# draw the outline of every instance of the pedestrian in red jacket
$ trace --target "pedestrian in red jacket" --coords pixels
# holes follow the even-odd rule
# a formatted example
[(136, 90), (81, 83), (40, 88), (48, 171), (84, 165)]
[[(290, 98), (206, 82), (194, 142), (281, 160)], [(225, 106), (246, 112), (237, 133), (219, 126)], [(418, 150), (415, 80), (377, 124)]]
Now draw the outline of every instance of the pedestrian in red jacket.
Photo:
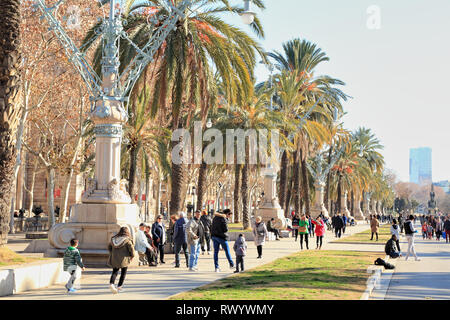
[(325, 233), (325, 225), (323, 221), (319, 216), (316, 220), (312, 219), (312, 223), (317, 227), (315, 227), (315, 231), (317, 242), (316, 240), (317, 244), (316, 249), (321, 249), (322, 245), (323, 238)]

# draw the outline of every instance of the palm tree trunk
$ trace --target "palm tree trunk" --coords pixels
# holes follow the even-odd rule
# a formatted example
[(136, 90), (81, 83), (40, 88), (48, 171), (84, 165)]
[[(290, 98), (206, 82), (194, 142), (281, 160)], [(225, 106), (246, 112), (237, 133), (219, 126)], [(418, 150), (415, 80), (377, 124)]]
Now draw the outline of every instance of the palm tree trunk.
[(301, 214), (301, 199), (300, 192), (301, 194), (300, 179), (300, 172), (299, 149), (297, 149), (294, 155), (293, 181), (294, 203), (294, 209), (296, 214)]
[(10, 219), (11, 192), (14, 180), (14, 168), (16, 152), (15, 148), (17, 128), (19, 124), (21, 108), (20, 106), (21, 96), (20, 91), (21, 87), (20, 68), (21, 59), (20, 48), (20, 27), (21, 17), (20, 12), (21, 0), (4, 0), (1, 5), (0, 18), (0, 33), (2, 36), (0, 43), (0, 247), (6, 245)]
[(337, 190), (337, 201), (336, 206), (338, 210), (337, 209), (337, 213), (341, 213), (341, 199), (342, 195), (341, 184), (341, 175), (339, 175)]
[[(326, 208), (330, 213), (331, 211), (331, 207), (329, 207), (329, 194), (330, 184), (331, 174), (331, 170), (330, 170), (327, 175), (326, 186), (324, 197), (324, 204)], [(334, 147), (330, 146), (328, 157), (328, 166), (330, 165), (333, 148)]]
[[(278, 195), (279, 201), (282, 206), (286, 203), (287, 190), (287, 186), (288, 160), (287, 151), (284, 151), (281, 159), (280, 170), (280, 175), (279, 190)], [(287, 217), (286, 213), (285, 216)]]
[(243, 216), (243, 228), (245, 229), (249, 228), (249, 211), (248, 190), (248, 185), (249, 163), (249, 146), (247, 143), (246, 148), (245, 163), (242, 170), (242, 186), (241, 190), (242, 194)]
[(304, 151), (300, 150), (301, 165), (302, 175), (302, 180), (303, 198), (305, 206), (306, 213), (310, 215), (310, 206), (309, 187), (309, 182), (307, 169), (306, 162), (306, 156), (303, 160), (302, 154), (303, 152)]
[(208, 168), (207, 164), (203, 161), (201, 165), (200, 165), (198, 178), (197, 195), (197, 210), (202, 210), (203, 206), (204, 198), (204, 196), (206, 192), (206, 186), (207, 180), (206, 182), (207, 176)]
[(242, 169), (241, 165), (237, 164), (235, 164), (235, 177), (234, 183), (235, 181), (234, 188), (234, 195), (233, 193), (234, 200), (233, 198), (234, 204), (234, 222), (239, 224), (240, 220), (240, 177)]
[[(288, 183), (288, 185), (285, 202), (283, 205), (284, 205), (285, 216), (289, 218), (291, 218), (290, 209), (290, 205), (292, 196), (293, 182), (293, 174), (291, 173)], [(291, 167), (290, 169), (292, 169)]]
[[(171, 181), (171, 191), (170, 210), (170, 214), (177, 214), (184, 209), (183, 204), (186, 193), (187, 186), (186, 183), (187, 171), (186, 164), (180, 163), (182, 164), (175, 164), (172, 160)], [(172, 150), (179, 143), (172, 140), (171, 145)], [(180, 154), (180, 159), (183, 159), (182, 151)]]
[(130, 162), (129, 175), (128, 179), (129, 185), (128, 192), (131, 198), (133, 204), (134, 202), (135, 204), (135, 186), (136, 174), (137, 166), (138, 148), (136, 145), (132, 145), (130, 149)]

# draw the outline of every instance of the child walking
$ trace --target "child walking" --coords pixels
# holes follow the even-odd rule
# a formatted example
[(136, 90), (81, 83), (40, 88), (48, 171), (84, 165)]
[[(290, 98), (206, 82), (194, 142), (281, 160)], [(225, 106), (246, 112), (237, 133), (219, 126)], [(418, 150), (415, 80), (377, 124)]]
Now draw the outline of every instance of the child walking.
[(85, 268), (79, 250), (77, 249), (79, 241), (76, 239), (72, 239), (70, 242), (70, 246), (65, 250), (63, 258), (63, 270), (69, 273), (70, 277), (66, 285), (67, 293), (73, 293), (77, 291), (73, 287), (76, 280), (82, 275), (80, 269), (85, 272)]
[(244, 257), (246, 254), (247, 246), (244, 235), (240, 233), (238, 237), (235, 241), (233, 248), (236, 254), (236, 269), (233, 273), (239, 273), (239, 265), (241, 268), (241, 272), (245, 271), (244, 270)]

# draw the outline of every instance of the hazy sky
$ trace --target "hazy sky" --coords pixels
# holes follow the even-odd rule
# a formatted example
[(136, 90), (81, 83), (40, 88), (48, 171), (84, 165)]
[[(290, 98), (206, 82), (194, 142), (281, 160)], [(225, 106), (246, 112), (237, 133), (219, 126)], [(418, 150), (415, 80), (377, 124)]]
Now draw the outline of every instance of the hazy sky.
[[(346, 84), (344, 91), (354, 98), (344, 104), (347, 114), (344, 119), (346, 128), (353, 130), (361, 126), (371, 128), (385, 147), (384, 153), (387, 166), (395, 171), (399, 179), (409, 181), (409, 148), (427, 146), (432, 148), (433, 181), (450, 179), (450, 111), (449, 107), (450, 45), (450, 1), (446, 0), (371, 0), (318, 0), (314, 1), (292, 0), (267, 0), (267, 9), (262, 13), (256, 10), (265, 28), (266, 38), (261, 42), (267, 51), (281, 50), (282, 42), (298, 37), (307, 39), (319, 45), (332, 60), (319, 67), (317, 74), (326, 74), (343, 80)], [(367, 13), (367, 9), (374, 5), (379, 7), (381, 16), (381, 29), (375, 30), (367, 28), (367, 20), (374, 15)], [(262, 65), (257, 71), (258, 80), (263, 80), (269, 73)]]

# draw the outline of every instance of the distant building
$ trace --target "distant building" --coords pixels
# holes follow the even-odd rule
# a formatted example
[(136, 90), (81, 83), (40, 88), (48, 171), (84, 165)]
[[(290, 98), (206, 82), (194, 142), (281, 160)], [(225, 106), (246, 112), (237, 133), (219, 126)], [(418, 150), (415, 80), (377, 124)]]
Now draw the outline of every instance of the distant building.
[(427, 147), (423, 148), (418, 148), (410, 149), (409, 170), (410, 178), (410, 182), (415, 183), (420, 185), (432, 183), (432, 149)]
[(432, 183), (436, 186), (441, 187), (444, 191), (445, 192), (449, 194), (450, 194), (450, 182), (449, 180), (437, 182), (438, 183)]

